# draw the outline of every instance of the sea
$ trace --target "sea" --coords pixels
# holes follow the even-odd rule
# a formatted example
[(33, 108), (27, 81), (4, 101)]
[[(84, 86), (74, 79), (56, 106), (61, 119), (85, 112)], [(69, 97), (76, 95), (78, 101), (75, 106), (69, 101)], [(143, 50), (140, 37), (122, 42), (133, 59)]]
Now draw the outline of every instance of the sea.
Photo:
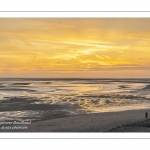
[(84, 114), (96, 113), (109, 112), (114, 112), (130, 110), (141, 109), (146, 109), (150, 108), (150, 78), (114, 78), (105, 78), (101, 78), (97, 79), (93, 78), (88, 79), (78, 78), (0, 78), (0, 121), (9, 120), (17, 120), (34, 121), (50, 119), (65, 117), (73, 115)]

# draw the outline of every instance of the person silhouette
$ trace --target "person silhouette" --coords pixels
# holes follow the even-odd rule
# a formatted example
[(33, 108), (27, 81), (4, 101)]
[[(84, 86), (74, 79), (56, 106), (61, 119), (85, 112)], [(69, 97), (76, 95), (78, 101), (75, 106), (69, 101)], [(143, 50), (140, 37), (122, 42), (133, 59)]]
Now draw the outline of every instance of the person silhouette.
[(148, 115), (147, 111), (145, 114), (145, 118), (147, 119)]

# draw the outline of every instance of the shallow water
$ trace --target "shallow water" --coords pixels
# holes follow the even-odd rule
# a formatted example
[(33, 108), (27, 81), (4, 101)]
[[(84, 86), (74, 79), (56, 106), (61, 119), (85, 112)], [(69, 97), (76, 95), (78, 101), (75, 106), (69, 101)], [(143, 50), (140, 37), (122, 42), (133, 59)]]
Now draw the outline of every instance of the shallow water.
[[(69, 115), (84, 113), (90, 113), (107, 112), (128, 110), (137, 109), (150, 108), (150, 96), (149, 92), (150, 88), (150, 79), (0, 79), (0, 116), (1, 120), (8, 119), (18, 119), (22, 118), (35, 120), (34, 119), (40, 120), (41, 116), (48, 117), (63, 116), (60, 114)], [(14, 105), (18, 107), (18, 111), (16, 107), (9, 108)], [(57, 106), (51, 110), (53, 105)]]

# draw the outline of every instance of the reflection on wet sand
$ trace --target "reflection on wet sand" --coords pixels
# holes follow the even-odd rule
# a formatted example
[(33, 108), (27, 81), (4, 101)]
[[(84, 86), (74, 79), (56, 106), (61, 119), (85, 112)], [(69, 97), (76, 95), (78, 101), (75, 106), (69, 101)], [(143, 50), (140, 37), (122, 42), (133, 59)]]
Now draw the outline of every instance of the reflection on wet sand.
[(71, 115), (78, 114), (82, 114), (104, 112), (112, 112), (128, 110), (148, 108), (150, 107), (150, 99), (149, 92), (150, 84), (150, 79), (8, 79), (0, 79), (0, 120), (18, 120), (22, 119), (29, 120), (40, 120), (53, 118), (60, 117), (65, 117)]

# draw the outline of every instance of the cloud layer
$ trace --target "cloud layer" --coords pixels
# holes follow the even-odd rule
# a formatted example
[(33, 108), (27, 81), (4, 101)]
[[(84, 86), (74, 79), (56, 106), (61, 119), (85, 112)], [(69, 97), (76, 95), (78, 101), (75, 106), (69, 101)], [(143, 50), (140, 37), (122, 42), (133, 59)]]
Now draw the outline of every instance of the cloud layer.
[(24, 18), (1, 18), (0, 23), (0, 77), (149, 77), (150, 75), (150, 19), (142, 18), (106, 18), (91, 18), (87, 19), (81, 18), (32, 18), (28, 19)]

